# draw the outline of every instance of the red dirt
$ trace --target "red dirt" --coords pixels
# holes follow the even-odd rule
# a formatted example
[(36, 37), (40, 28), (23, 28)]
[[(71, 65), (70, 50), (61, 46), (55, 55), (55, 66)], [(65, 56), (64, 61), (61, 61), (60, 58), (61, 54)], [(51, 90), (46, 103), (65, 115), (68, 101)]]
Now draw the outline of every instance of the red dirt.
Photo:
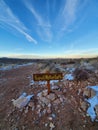
[[(0, 130), (49, 130), (49, 122), (51, 122), (48, 119), (49, 115), (47, 114), (41, 117), (38, 117), (36, 108), (32, 113), (32, 109), (31, 111), (30, 107), (28, 113), (24, 113), (25, 109), (23, 111), (19, 111), (19, 109), (14, 108), (14, 107), (11, 100), (13, 99), (17, 99), (21, 94), (23, 92), (27, 92), (25, 93), (30, 94), (34, 93), (35, 95), (40, 91), (48, 87), (44, 86), (42, 89), (41, 85), (33, 86), (32, 87), (28, 84), (30, 84), (30, 79), (27, 77), (30, 76), (34, 73), (38, 73), (39, 71), (36, 63), (34, 65), (23, 67), (20, 68), (7, 71), (0, 71), (1, 76), (2, 74), (0, 81)], [(89, 117), (86, 116), (86, 112), (83, 112), (83, 110), (78, 108), (80, 108), (80, 99), (83, 100), (82, 91), (81, 93), (78, 97), (77, 94), (77, 93), (80, 87), (82, 90), (84, 88), (87, 86), (88, 81), (81, 81), (81, 84), (77, 83), (74, 81), (65, 81), (68, 83), (63, 82), (59, 83), (63, 88), (61, 92), (66, 88), (66, 93), (63, 93), (66, 99), (68, 99), (64, 105), (63, 106), (59, 105), (56, 109), (53, 105), (52, 110), (52, 112), (55, 113), (56, 117), (56, 118), (52, 120), (55, 126), (54, 130), (98, 130), (98, 123), (96, 122), (91, 122)], [(94, 81), (91, 82), (90, 85), (94, 85), (97, 83), (98, 85), (98, 82), (94, 80)], [(70, 90), (69, 88), (69, 84), (72, 84), (73, 82), (73, 89)], [(35, 104), (37, 104), (37, 100), (35, 99), (34, 98)], [(45, 125), (45, 124), (48, 124), (47, 128)], [(75, 87), (78, 86), (80, 86), (79, 87)], [(85, 117), (83, 115), (84, 113)]]

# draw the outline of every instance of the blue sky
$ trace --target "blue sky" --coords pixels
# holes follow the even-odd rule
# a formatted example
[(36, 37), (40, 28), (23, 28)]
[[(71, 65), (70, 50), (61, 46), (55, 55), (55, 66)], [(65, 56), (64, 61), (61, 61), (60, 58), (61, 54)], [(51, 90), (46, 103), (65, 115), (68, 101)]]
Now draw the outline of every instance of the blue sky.
[(0, 0), (0, 57), (4, 56), (13, 57), (19, 57), (26, 58), (24, 57), (30, 58), (35, 57), (67, 57), (85, 57), (98, 56), (98, 0)]

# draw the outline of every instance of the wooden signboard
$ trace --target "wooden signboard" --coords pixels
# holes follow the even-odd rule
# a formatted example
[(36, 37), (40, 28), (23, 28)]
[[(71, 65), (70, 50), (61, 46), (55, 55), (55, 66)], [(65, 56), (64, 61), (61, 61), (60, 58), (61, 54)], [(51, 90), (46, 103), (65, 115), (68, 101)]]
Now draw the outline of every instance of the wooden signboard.
[(33, 74), (33, 80), (36, 81), (47, 81), (48, 93), (49, 95), (50, 91), (50, 80), (62, 80), (63, 78), (63, 74), (61, 73), (41, 73), (39, 74)]

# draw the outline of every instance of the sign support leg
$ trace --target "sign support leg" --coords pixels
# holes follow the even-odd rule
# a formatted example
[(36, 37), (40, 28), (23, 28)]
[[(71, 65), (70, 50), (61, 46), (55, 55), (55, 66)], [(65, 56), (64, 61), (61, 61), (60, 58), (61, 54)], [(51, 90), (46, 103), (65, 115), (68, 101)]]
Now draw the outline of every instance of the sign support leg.
[(50, 81), (47, 81), (48, 93), (49, 95), (50, 93)]

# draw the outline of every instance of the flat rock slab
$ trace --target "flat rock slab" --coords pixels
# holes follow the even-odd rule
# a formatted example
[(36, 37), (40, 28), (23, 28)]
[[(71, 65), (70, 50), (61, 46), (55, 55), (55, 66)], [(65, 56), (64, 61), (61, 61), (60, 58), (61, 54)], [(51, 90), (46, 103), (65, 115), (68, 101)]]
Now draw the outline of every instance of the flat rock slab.
[(56, 99), (56, 95), (54, 93), (50, 93), (50, 94), (46, 96), (50, 101), (52, 101)]
[[(57, 105), (61, 103), (61, 97), (57, 96), (57, 93), (53, 92), (55, 93), (50, 93), (48, 96), (47, 91), (48, 90), (43, 90), (43, 91), (37, 94), (37, 99), (38, 97), (39, 103), (40, 103), (44, 104), (48, 106), (50, 104), (48, 103), (53, 103)], [(62, 98), (62, 100), (63, 100), (63, 99)]]

